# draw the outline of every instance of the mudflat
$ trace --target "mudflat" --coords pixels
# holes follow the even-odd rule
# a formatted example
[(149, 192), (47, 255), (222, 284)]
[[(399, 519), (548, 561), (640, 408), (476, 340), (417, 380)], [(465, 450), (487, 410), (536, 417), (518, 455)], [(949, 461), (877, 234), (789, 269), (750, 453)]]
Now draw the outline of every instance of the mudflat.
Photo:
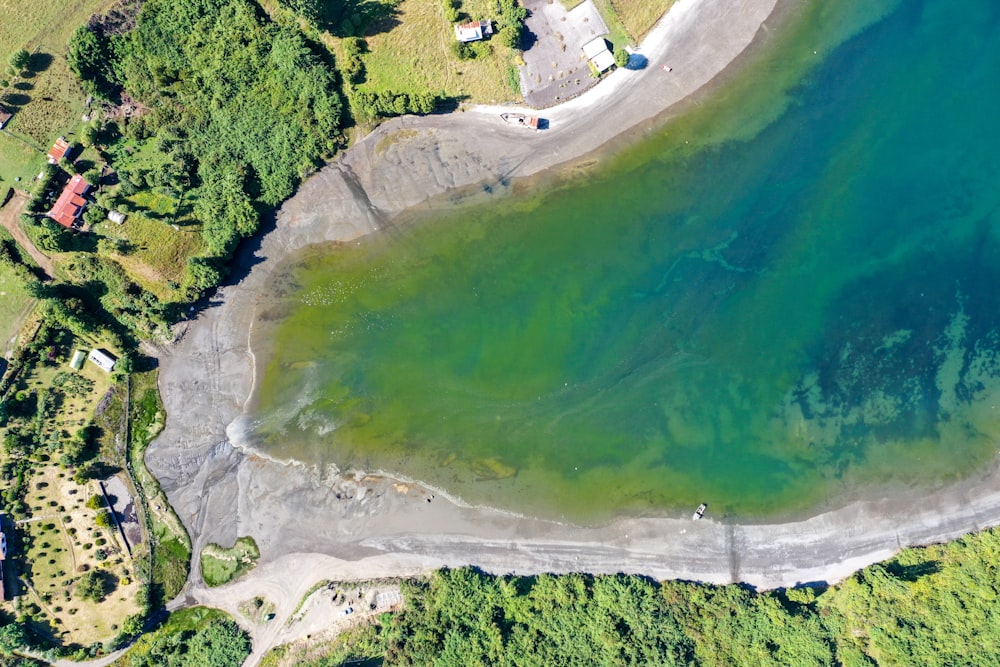
[(299, 464), (274, 461), (237, 446), (256, 377), (253, 353), (247, 344), (263, 291), (283, 258), (312, 243), (349, 241), (395, 224), (400, 214), (415, 205), (450, 207), (456, 198), (502, 196), (506, 183), (581, 159), (629, 129), (642, 125), (707, 85), (756, 41), (765, 40), (777, 0), (680, 0), (638, 50), (649, 62), (643, 70), (619, 70), (581, 97), (543, 112), (550, 128), (536, 133), (503, 124), (497, 116), (504, 109), (481, 107), (444, 116), (394, 118), (306, 182), (278, 213), (276, 225), (244, 259), (245, 273), (236, 284), (222, 288), (196, 321), (182, 325), (183, 337), (162, 353), (161, 389), (168, 413), (167, 428), (148, 451), (147, 462), (190, 532), (196, 553), (209, 541), (229, 545), (240, 535), (253, 535), (261, 549), (261, 565), (244, 580), (223, 589), (205, 589), (195, 560), (189, 593), (195, 599), (228, 608), (264, 589), (276, 604), (278, 619), (288, 618), (302, 593), (318, 580), (414, 575), (441, 566), (474, 564), (493, 572), (624, 572), (716, 582), (744, 581), (763, 588), (836, 580), (905, 546), (952, 538), (995, 522), (1000, 513), (998, 470), (921, 496), (872, 498), (797, 521), (762, 525), (734, 525), (714, 520), (710, 506), (704, 519), (692, 522), (689, 511), (677, 518), (623, 519), (593, 528), (516, 516), (488, 508), (467, 507), (417, 483), (371, 474), (309, 469)]

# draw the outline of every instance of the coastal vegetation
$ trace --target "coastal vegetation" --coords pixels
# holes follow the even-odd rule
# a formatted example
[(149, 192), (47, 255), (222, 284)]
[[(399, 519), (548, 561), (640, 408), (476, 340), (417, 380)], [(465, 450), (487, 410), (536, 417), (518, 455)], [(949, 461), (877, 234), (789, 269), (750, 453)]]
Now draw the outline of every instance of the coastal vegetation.
[(203, 579), (208, 586), (220, 586), (233, 580), (255, 567), (260, 554), (259, 549), (252, 537), (239, 537), (231, 548), (225, 548), (216, 544), (205, 545), (200, 554), (200, 561)]
[(143, 459), (147, 446), (163, 428), (166, 416), (157, 389), (157, 372), (149, 371), (130, 375), (130, 439), (126, 465), (134, 481), (139, 497), (143, 500), (146, 533), (151, 536), (150, 557), (151, 601), (155, 608), (177, 596), (186, 582), (190, 567), (191, 555), (190, 538), (171, 506), (158, 482), (144, 465)]
[[(238, 241), (256, 233), (261, 216), (289, 196), (302, 178), (316, 168), (342, 144), (343, 109), (335, 71), (295, 27), (272, 23), (251, 0), (215, 0), (194, 4), (177, 0), (155, 0), (145, 3), (129, 30), (110, 17), (98, 18), (77, 30), (69, 45), (69, 61), (90, 92), (118, 106), (98, 131), (96, 140), (117, 172), (120, 185), (110, 196), (111, 208), (144, 209), (147, 217), (161, 218), (173, 226), (197, 228), (201, 237), (174, 298), (186, 302), (219, 283)], [(145, 207), (136, 197), (159, 195), (164, 208)]]
[(368, 661), (386, 665), (540, 665), (563, 664), (616, 665), (856, 665), (953, 664), (993, 666), (1000, 658), (998, 562), (1000, 558), (1000, 530), (992, 529), (943, 545), (906, 549), (891, 560), (868, 567), (836, 586), (817, 584), (760, 593), (741, 585), (718, 586), (682, 581), (658, 582), (644, 577), (623, 575), (493, 576), (471, 568), (439, 571), (427, 578), (407, 581), (403, 587), (405, 611), (374, 617), (370, 624), (354, 629), (322, 648), (314, 644), (293, 655), (284, 647), (263, 662), (269, 666), (291, 659), (303, 666), (337, 665)]
[(114, 667), (236, 667), (241, 664), (250, 653), (251, 643), (247, 634), (227, 615), (217, 610), (200, 607), (194, 607), (170, 614), (165, 623), (152, 632), (141, 637), (126, 654), (113, 663)]

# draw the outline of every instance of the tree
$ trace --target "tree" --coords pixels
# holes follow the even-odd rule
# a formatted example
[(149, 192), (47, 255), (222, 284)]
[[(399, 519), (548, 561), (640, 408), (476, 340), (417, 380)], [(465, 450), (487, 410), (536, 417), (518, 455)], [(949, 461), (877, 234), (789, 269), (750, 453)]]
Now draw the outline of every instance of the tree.
[(229, 619), (221, 621), (216, 621), (198, 630), (188, 641), (188, 650), (193, 662), (214, 667), (222, 667), (228, 665), (240, 665), (251, 650), (251, 643), (248, 635)]
[(519, 23), (514, 25), (509, 25), (499, 30), (498, 36), (502, 44), (512, 49), (520, 49), (521, 39), (522, 27)]
[(13, 622), (9, 622), (0, 627), (0, 654), (5, 655), (9, 655), (15, 651), (29, 644), (29, 638), (22, 624)]
[(16, 72), (20, 72), (26, 68), (30, 61), (30, 53), (26, 50), (22, 48), (14, 52), (10, 58), (10, 65)]
[(614, 57), (615, 63), (617, 67), (625, 67), (629, 62), (630, 58), (630, 54), (623, 48), (618, 48), (614, 53)]
[(289, 9), (311, 22), (316, 22), (320, 16), (320, 0), (279, 0), (279, 4)]
[(111, 582), (108, 574), (100, 570), (91, 570), (83, 575), (78, 582), (75, 593), (78, 598), (85, 600), (91, 600), (95, 602), (101, 602), (110, 591), (110, 586)]
[(112, 98), (118, 86), (108, 77), (111, 69), (108, 65), (111, 61), (109, 56), (111, 50), (106, 37), (97, 34), (84, 26), (80, 26), (71, 38), (68, 47), (67, 60), (71, 69), (80, 79), (87, 93), (106, 99)]
[(102, 510), (98, 512), (95, 518), (95, 523), (99, 526), (106, 529), (113, 527), (113, 519), (109, 510)]
[(97, 187), (100, 185), (102, 174), (102, 169), (98, 167), (93, 168), (85, 171), (83, 175), (85, 180), (93, 187)]
[(99, 130), (93, 123), (89, 123), (84, 125), (80, 132), (80, 140), (84, 147), (88, 147), (92, 146), (97, 142), (99, 135)]
[(222, 273), (218, 266), (218, 263), (211, 258), (201, 257), (194, 257), (188, 260), (188, 268), (187, 273), (190, 283), (195, 289), (199, 291), (213, 287), (219, 284), (222, 277)]
[(451, 23), (455, 23), (459, 21), (460, 14), (459, 13), (459, 2), (456, 0), (443, 0), (443, 5), (445, 20)]

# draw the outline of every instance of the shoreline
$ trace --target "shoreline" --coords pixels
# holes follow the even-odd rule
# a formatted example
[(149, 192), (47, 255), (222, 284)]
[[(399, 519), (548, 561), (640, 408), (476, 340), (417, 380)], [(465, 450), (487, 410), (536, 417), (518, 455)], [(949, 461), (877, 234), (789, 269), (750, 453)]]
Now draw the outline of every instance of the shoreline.
[[(166, 429), (148, 448), (146, 460), (190, 534), (195, 555), (208, 541), (229, 545), (239, 536), (252, 535), (262, 550), (259, 567), (241, 580), (216, 590), (203, 587), (196, 557), (187, 589), (189, 598), (231, 610), (263, 590), (275, 603), (279, 620), (289, 615), (304, 590), (321, 579), (362, 579), (413, 575), (444, 566), (476, 565), (493, 573), (622, 572), (722, 583), (740, 581), (764, 588), (837, 581), (907, 545), (941, 541), (996, 523), (1000, 515), (1000, 472), (994, 462), (985, 473), (922, 495), (920, 505), (907, 495), (860, 500), (792, 522), (735, 525), (707, 518), (624, 518), (596, 527), (583, 527), (451, 503), (423, 485), (382, 476), (311, 471), (306, 464), (277, 462), (233, 445), (226, 430), (236, 428), (251, 395), (255, 371), (248, 331), (260, 304), (256, 295), (286, 255), (314, 243), (350, 241), (370, 232), (395, 227), (401, 215), (418, 205), (424, 213), (465, 201), (507, 196), (508, 181), (541, 174), (556, 166), (578, 163), (619, 136), (636, 131), (708, 86), (754, 43), (780, 9), (778, 0), (681, 0), (651, 32), (639, 50), (651, 61), (644, 71), (619, 70), (583, 96), (542, 112), (552, 129), (532, 134), (498, 123), (499, 107), (480, 107), (446, 116), (392, 119), (308, 180), (278, 212), (276, 226), (246, 258), (248, 273), (238, 284), (222, 288), (181, 339), (161, 356), (161, 392), (168, 415)], [(672, 74), (661, 72), (659, 60), (671, 51)], [(605, 112), (606, 122), (593, 126), (591, 112)], [(499, 195), (484, 193), (482, 184), (490, 184)], [(267, 633), (279, 637), (280, 622)]]

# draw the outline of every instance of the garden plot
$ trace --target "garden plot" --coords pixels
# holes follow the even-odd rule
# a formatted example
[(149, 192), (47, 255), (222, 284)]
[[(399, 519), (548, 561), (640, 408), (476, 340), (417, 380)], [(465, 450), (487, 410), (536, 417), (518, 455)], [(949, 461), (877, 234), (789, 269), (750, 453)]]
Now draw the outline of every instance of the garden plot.
[[(26, 498), (33, 517), (20, 525), (26, 550), (22, 562), (22, 575), (27, 587), (27, 598), (40, 609), (32, 624), (43, 631), (47, 620), (51, 634), (66, 642), (86, 644), (107, 639), (115, 634), (125, 618), (140, 611), (136, 603), (140, 586), (134, 576), (131, 563), (103, 505), (98, 486), (94, 481), (76, 482), (68, 471), (51, 462), (37, 468)], [(87, 595), (82, 584), (87, 579), (98, 579), (104, 593)]]

